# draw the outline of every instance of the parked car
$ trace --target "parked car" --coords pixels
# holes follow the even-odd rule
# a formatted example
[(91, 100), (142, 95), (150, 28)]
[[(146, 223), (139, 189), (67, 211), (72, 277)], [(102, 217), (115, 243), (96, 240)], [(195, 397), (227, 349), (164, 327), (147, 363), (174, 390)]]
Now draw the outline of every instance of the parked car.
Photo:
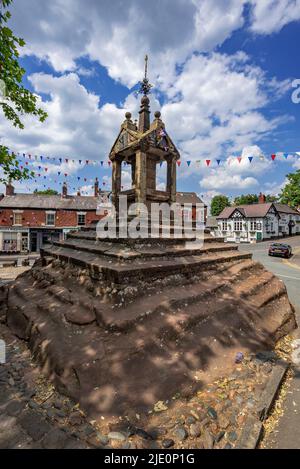
[(273, 243), (269, 246), (269, 250), (268, 252), (269, 256), (278, 256), (287, 258), (291, 257), (292, 253), (292, 248), (290, 245), (283, 243)]

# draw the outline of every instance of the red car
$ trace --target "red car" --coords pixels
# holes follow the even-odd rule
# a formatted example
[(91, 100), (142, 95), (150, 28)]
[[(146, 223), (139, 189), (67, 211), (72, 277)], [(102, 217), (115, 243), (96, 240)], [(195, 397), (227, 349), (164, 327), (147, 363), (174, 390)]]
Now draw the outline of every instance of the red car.
[(292, 248), (290, 245), (282, 243), (273, 243), (269, 246), (269, 250), (268, 252), (269, 256), (278, 256), (288, 258), (290, 258), (292, 254)]

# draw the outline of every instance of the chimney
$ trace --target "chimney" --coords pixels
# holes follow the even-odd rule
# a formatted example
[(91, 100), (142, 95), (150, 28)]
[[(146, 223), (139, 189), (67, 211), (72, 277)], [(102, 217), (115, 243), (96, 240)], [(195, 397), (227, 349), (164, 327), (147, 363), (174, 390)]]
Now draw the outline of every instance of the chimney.
[(65, 181), (62, 186), (62, 197), (67, 197), (68, 193), (67, 183)]
[(80, 190), (77, 191), (77, 196), (81, 196)]
[(6, 183), (6, 196), (13, 196), (15, 194), (14, 190), (14, 186), (12, 185), (10, 181), (9, 181), (7, 185)]
[(96, 177), (94, 185), (94, 196), (97, 197), (98, 197), (99, 193), (99, 182), (97, 177)]
[(259, 204), (262, 204), (266, 202), (266, 196), (262, 193), (260, 191), (259, 197), (258, 195), (258, 200)]

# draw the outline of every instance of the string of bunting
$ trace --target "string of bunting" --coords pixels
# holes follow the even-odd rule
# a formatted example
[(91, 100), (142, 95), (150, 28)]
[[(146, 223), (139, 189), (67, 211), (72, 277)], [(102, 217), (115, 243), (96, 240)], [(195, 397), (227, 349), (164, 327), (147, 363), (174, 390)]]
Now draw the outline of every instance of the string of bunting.
[[(290, 157), (300, 156), (300, 152), (289, 152), (287, 153), (280, 152), (269, 155), (262, 154), (258, 156), (236, 156), (230, 155), (231, 159), (226, 158), (224, 159), (217, 159), (213, 158), (209, 159), (199, 159), (194, 161), (190, 160), (177, 160), (177, 166), (180, 167), (185, 164), (189, 167), (193, 164), (197, 166), (203, 164), (208, 167), (215, 161), (218, 167), (224, 164), (230, 165), (232, 161), (236, 158), (237, 162), (240, 163), (244, 160), (248, 161), (250, 165), (255, 159), (264, 160), (271, 158), (272, 162), (277, 158), (282, 158), (287, 159)], [(62, 158), (52, 157), (40, 155), (40, 156), (29, 154), (31, 153), (21, 153), (14, 153), (17, 157), (21, 157), (23, 158), (32, 162), (50, 163), (63, 164), (78, 164), (82, 166), (97, 166), (107, 168), (111, 167), (111, 161), (109, 160), (80, 159)], [(47, 172), (49, 167), (40, 165), (37, 166), (38, 170)], [(62, 175), (66, 177), (69, 174), (58, 171), (58, 176)], [(26, 166), (30, 165), (29, 161), (25, 161)], [(126, 162), (123, 162), (124, 166), (126, 166)], [(162, 166), (163, 162), (159, 165)]]

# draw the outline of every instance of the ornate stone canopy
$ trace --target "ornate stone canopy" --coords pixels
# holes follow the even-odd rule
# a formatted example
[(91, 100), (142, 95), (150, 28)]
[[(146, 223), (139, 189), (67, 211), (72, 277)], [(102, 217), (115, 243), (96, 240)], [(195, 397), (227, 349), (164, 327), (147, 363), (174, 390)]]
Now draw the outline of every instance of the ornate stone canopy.
[[(141, 84), (141, 91), (143, 95), (141, 99), (138, 124), (134, 123), (130, 112), (125, 113), (125, 119), (121, 126), (119, 134), (110, 152), (109, 157), (112, 162), (112, 191), (113, 203), (117, 206), (118, 198), (120, 194), (128, 195), (128, 203), (134, 203), (138, 202), (144, 203), (148, 206), (153, 202), (163, 202), (172, 203), (176, 201), (176, 162), (180, 157), (179, 153), (167, 132), (159, 111), (155, 112), (153, 123), (150, 122), (150, 101), (147, 95), (151, 86), (148, 81), (147, 74), (147, 55), (146, 58), (145, 76)], [(167, 162), (167, 175), (166, 190), (157, 190), (156, 185), (156, 173), (157, 165), (163, 162)], [(132, 185), (131, 189), (123, 191), (121, 182), (122, 166), (123, 161), (131, 166), (132, 181)]]

